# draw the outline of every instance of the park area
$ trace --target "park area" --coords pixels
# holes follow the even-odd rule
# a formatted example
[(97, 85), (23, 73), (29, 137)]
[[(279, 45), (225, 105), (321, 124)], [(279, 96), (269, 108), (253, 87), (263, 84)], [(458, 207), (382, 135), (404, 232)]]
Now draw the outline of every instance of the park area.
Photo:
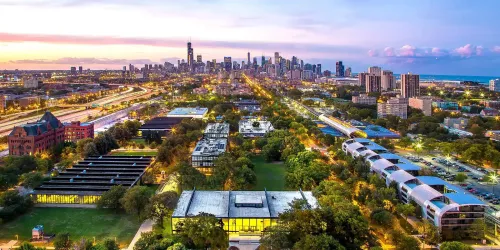
[(263, 191), (265, 187), (269, 191), (281, 191), (285, 190), (285, 172), (286, 172), (284, 164), (281, 162), (266, 162), (262, 154), (251, 158), (252, 161), (255, 165), (254, 171), (257, 177), (257, 183), (254, 190), (259, 191)]
[(71, 240), (75, 241), (83, 237), (92, 240), (94, 236), (97, 242), (107, 238), (116, 238), (121, 246), (126, 246), (132, 239), (140, 226), (141, 222), (136, 217), (128, 215), (124, 213), (117, 213), (111, 210), (76, 208), (35, 208), (28, 213), (12, 221), (0, 226), (0, 240), (4, 241), (16, 239), (17, 234), (20, 241), (28, 241), (31, 237), (31, 231), (35, 225), (43, 225), (45, 233), (53, 234), (62, 233), (70, 233)]

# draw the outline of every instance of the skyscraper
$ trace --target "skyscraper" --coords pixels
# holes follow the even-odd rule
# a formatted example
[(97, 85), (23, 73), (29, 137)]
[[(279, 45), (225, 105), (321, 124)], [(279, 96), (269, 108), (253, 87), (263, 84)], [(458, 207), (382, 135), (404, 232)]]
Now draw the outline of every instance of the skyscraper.
[(247, 53), (247, 58), (248, 60), (247, 61), (248, 65), (251, 65), (250, 56), (250, 52)]
[(372, 66), (368, 68), (368, 73), (376, 75), (381, 76), (382, 70), (381, 72), (381, 68), (377, 66)]
[(72, 67), (71, 66), (70, 71), (72, 75), (76, 75), (77, 71), (76, 72), (76, 67)]
[(279, 61), (280, 59), (279, 52), (275, 52), (274, 58), (275, 57), (274, 61), (275, 65), (279, 65), (280, 62)]
[(79, 66), (79, 74), (82, 74), (83, 72), (83, 67), (81, 66)]
[(202, 61), (202, 55), (197, 55), (197, 63), (201, 63)]
[(189, 69), (189, 71), (191, 71), (193, 67), (194, 59), (194, 52), (192, 46), (191, 47), (191, 42), (188, 42), (187, 45), (187, 61)]
[(419, 79), (419, 75), (409, 73), (407, 74), (402, 74), (401, 77), (401, 96), (404, 98), (408, 98), (418, 96), (420, 95)]
[(352, 71), (350, 67), (347, 67), (345, 70), (344, 76), (347, 77), (352, 77)]
[(232, 61), (231, 57), (224, 57), (224, 67), (227, 72), (230, 72), (232, 68)]
[(293, 56), (291, 62), (291, 69), (295, 69), (296, 65), (298, 66), (298, 61), (296, 56)]
[(258, 66), (257, 57), (254, 57), (253, 60), (253, 67), (256, 71), (258, 68)]
[(344, 66), (342, 62), (343, 61), (340, 61), (336, 62), (336, 74), (334, 74), (338, 77), (344, 77), (345, 75)]
[(381, 92), (381, 76), (379, 75), (371, 74), (369, 73), (366, 77), (366, 93), (379, 92)]
[(261, 67), (264, 67), (265, 63), (266, 65), (266, 60), (264, 55), (262, 55), (261, 60)]
[(392, 71), (388, 70), (383, 70), (382, 73), (382, 80), (381, 87), (382, 85), (382, 90), (390, 90), (395, 88), (395, 79)]

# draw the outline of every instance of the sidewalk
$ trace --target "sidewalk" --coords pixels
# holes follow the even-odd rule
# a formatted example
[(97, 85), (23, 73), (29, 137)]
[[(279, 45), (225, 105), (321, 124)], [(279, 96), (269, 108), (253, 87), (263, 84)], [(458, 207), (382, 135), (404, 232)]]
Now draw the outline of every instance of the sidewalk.
[(145, 220), (140, 227), (137, 232), (133, 239), (129, 245), (127, 249), (129, 250), (133, 250), (136, 243), (141, 237), (141, 234), (144, 232), (148, 232), (152, 231), (154, 223), (153, 220), (147, 219), (149, 220)]

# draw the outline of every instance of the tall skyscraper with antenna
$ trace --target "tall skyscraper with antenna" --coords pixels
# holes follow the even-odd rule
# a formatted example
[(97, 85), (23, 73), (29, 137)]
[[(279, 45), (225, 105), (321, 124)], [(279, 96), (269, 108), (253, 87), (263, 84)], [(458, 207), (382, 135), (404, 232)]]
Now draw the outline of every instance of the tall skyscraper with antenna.
[(190, 40), (187, 44), (187, 61), (189, 69), (189, 71), (192, 71), (194, 63), (194, 52)]

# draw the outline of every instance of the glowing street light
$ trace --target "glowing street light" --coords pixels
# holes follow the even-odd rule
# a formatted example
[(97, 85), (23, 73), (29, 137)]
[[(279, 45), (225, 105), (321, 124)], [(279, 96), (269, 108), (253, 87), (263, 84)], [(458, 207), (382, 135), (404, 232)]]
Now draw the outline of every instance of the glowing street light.
[(498, 177), (499, 176), (495, 174), (497, 173), (494, 173), (490, 175), (490, 181), (492, 184), (492, 192), (494, 195), (494, 188), (497, 183), (498, 185), (499, 180)]

